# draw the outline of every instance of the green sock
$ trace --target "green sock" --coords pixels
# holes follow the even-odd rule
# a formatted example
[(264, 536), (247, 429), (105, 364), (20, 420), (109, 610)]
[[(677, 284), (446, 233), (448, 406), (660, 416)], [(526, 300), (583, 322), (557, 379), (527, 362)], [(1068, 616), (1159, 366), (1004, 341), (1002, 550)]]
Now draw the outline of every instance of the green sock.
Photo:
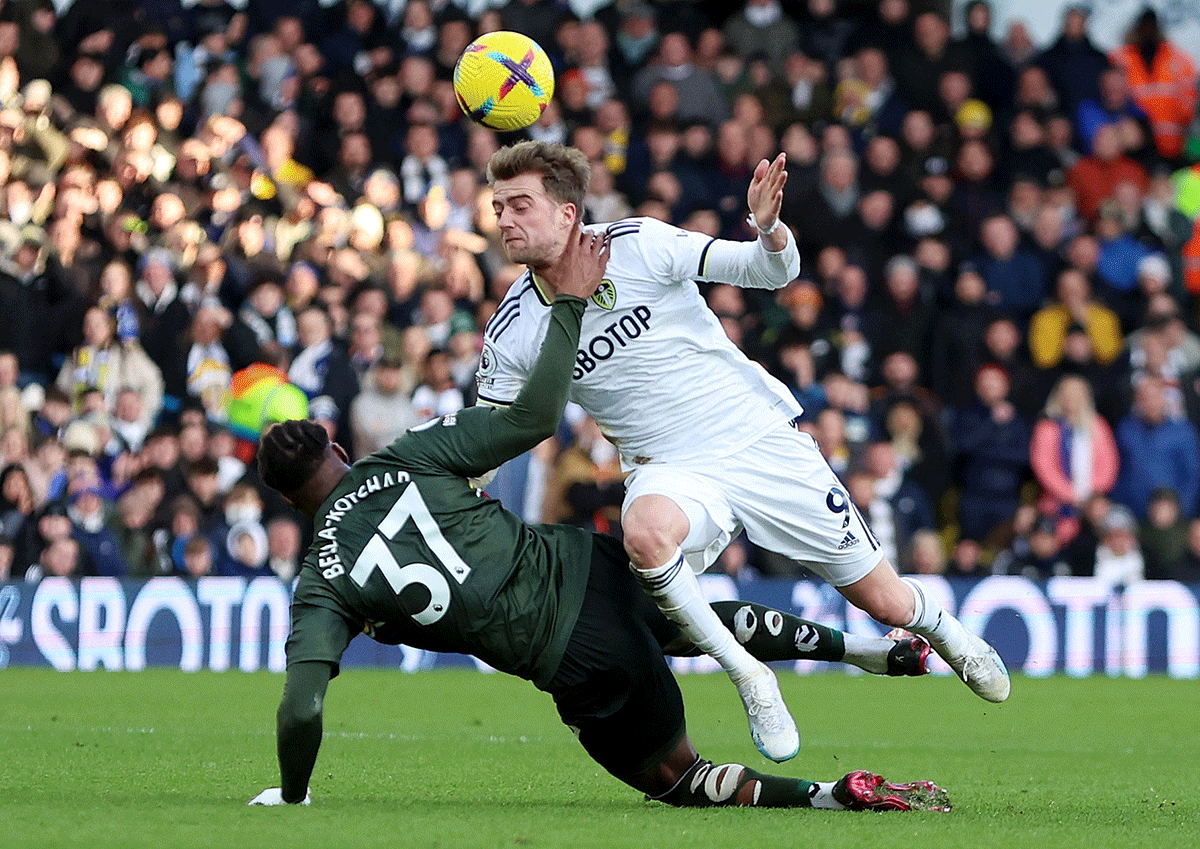
[(721, 620), (754, 657), (765, 662), (803, 659), (816, 661), (841, 662), (845, 654), (845, 636), (842, 632), (760, 604), (740, 601), (720, 601), (711, 605)]

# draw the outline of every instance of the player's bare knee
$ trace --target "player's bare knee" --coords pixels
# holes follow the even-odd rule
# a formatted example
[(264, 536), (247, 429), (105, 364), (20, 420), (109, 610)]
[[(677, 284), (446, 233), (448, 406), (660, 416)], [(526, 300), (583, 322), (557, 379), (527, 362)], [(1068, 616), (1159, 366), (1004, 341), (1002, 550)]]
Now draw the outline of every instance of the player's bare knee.
[(641, 569), (648, 569), (662, 565), (679, 544), (673, 539), (666, 526), (644, 517), (631, 522), (627, 520), (622, 524), (624, 547), (634, 566)]
[(644, 496), (633, 500), (622, 519), (622, 529), (625, 549), (636, 568), (648, 569), (663, 565), (671, 556), (687, 536), (689, 526), (687, 518), (679, 507), (667, 498), (659, 496)]

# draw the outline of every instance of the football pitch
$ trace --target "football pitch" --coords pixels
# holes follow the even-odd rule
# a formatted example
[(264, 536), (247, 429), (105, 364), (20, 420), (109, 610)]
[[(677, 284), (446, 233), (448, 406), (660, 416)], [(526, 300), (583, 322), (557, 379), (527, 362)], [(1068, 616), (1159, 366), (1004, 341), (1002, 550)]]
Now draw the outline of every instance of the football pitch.
[(721, 674), (682, 677), (692, 737), (706, 757), (821, 781), (862, 766), (895, 779), (931, 778), (949, 790), (956, 809), (950, 814), (870, 814), (732, 809), (683, 811), (648, 802), (595, 767), (555, 715), (550, 699), (516, 678), (455, 670), (410, 674), (350, 669), (332, 683), (326, 702), (325, 739), (313, 779), (311, 808), (246, 808), (245, 801), (278, 782), (274, 748), (274, 713), (284, 679), (280, 675), (167, 671), (71, 673), (12, 668), (0, 672), (0, 843), (5, 847), (171, 847), (619, 847), (894, 847), (901, 848), (1200, 847), (1200, 681), (1015, 678), (1011, 701), (998, 707), (979, 701), (953, 679), (902, 680), (781, 674), (782, 686), (803, 733), (801, 755), (785, 765), (772, 766), (753, 751), (736, 694)]

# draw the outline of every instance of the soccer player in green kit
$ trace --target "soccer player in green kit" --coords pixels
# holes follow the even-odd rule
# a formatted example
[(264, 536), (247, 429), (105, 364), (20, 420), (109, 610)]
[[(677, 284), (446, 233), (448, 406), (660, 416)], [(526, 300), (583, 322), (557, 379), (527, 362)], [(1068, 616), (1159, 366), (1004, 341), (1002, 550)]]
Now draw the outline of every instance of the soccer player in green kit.
[[(287, 644), (287, 677), (276, 723), (281, 785), (261, 792), (250, 805), (309, 804), (309, 781), (321, 742), (323, 697), (349, 642), (362, 631), (381, 641), (473, 655), (500, 670), (526, 679), (553, 697), (563, 722), (575, 729), (587, 752), (614, 776), (655, 800), (678, 806), (730, 805), (871, 810), (950, 810), (947, 793), (928, 781), (896, 784), (860, 769), (835, 782), (814, 782), (763, 774), (740, 764), (715, 765), (699, 756), (686, 734), (682, 696), (663, 656), (664, 648), (690, 654), (678, 631), (646, 598), (629, 570), (627, 555), (618, 541), (569, 526), (526, 524), (468, 483), (554, 434), (565, 406), (584, 307), (601, 280), (608, 250), (605, 237), (579, 232), (570, 246), (572, 277), (554, 302), (543, 347), (526, 387), (507, 408), (472, 407), (409, 431), (390, 446), (350, 466), (345, 452), (313, 422), (291, 421), (273, 426), (263, 437), (258, 459), (263, 480), (314, 521), (315, 538), (300, 572), (292, 606), (292, 631)], [(800, 651), (792, 637), (803, 624), (821, 635), (823, 659), (835, 659), (838, 633), (761, 606), (729, 601), (713, 605), (732, 627), (739, 613), (747, 648), (766, 661), (817, 655)], [(929, 648), (918, 642), (899, 642), (881, 661), (894, 674), (922, 674)]]

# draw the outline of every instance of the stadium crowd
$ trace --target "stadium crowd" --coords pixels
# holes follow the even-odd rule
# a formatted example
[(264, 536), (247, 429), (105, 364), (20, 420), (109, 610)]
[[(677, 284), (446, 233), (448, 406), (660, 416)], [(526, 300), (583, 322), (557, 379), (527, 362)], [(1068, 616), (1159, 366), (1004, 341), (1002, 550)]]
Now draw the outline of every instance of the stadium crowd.
[[(718, 237), (749, 239), (744, 197), (755, 162), (786, 150), (789, 170), (783, 217), (798, 237), (803, 275), (778, 293), (709, 285), (705, 296), (732, 339), (787, 384), (805, 408), (804, 420), (894, 561), (910, 572), (1200, 580), (1200, 226), (1196, 68), (1148, 10), (1131, 21), (1125, 45), (1106, 56), (1088, 40), (1086, 5), (1067, 6), (1058, 38), (1039, 51), (1019, 22), (994, 41), (988, 2), (971, 2), (957, 39), (938, 3), (750, 0), (713, 17), (717, 4), (616, 0), (582, 20), (556, 0), (472, 3), (470, 15), (452, 0), (256, 2), (239, 9), (221, 0), (76, 0), (60, 13), (49, 0), (3, 0), (0, 20), (0, 579), (53, 575), (294, 575), (307, 531), (257, 480), (247, 447), (229, 427), (230, 375), (257, 361), (276, 365), (309, 397), (311, 415), (361, 457), (413, 425), (471, 403), (482, 326), (523, 269), (505, 263), (483, 171), (493, 150), (521, 136), (573, 144), (593, 161), (587, 220), (649, 215)], [(507, 467), (489, 490), (531, 520), (571, 521), (618, 534), (623, 480), (614, 449), (578, 411), (555, 440)], [(526, 32), (549, 50), (558, 74), (556, 99), (528, 132), (500, 136), (462, 116), (450, 82), (456, 57), (477, 34), (501, 28)], [(729, 573), (792, 575), (802, 570), (738, 541), (719, 563)]]

